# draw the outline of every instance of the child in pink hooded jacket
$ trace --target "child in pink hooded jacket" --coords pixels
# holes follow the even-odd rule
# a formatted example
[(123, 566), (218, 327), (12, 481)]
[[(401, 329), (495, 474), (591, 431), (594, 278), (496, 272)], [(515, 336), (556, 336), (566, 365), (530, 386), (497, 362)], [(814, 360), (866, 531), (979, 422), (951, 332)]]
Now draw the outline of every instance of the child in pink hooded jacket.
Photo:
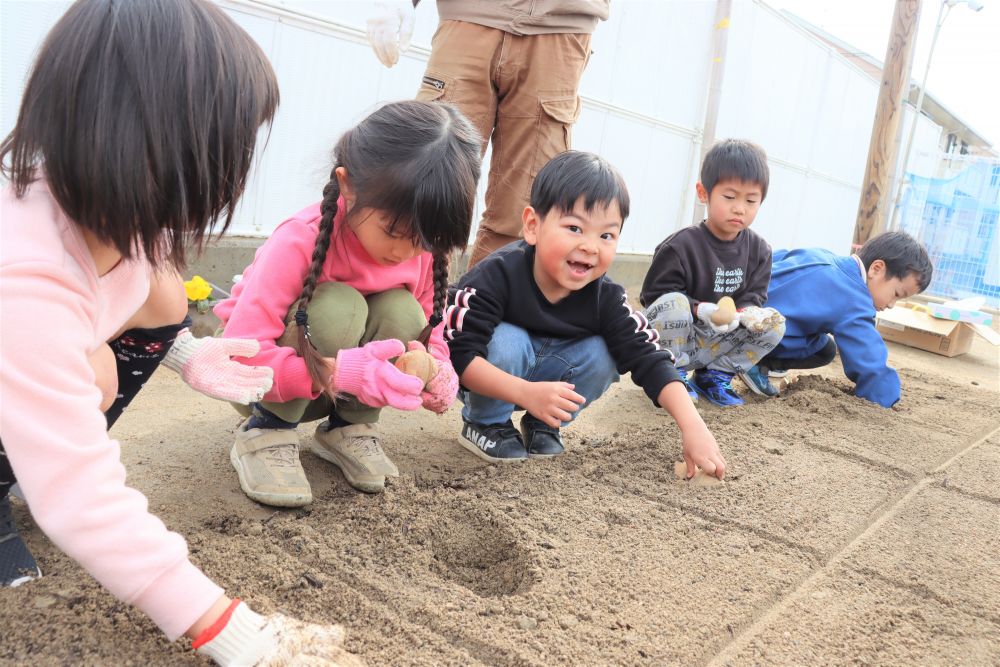
[(149, 511), (145, 496), (126, 485), (126, 473), (108, 428), (161, 362), (180, 372), (188, 384), (219, 398), (249, 403), (270, 387), (269, 374), (231, 361), (229, 355), (256, 354), (257, 341), (195, 339), (181, 328), (187, 305), (177, 268), (183, 267), (186, 247), (199, 247), (219, 217), (225, 230), (244, 187), (259, 128), (272, 119), (279, 100), (276, 79), (261, 49), (216, 4), (202, 0), (81, 0), (70, 7), (42, 44), (23, 97), (16, 125), (0, 147), (0, 163), (9, 182), (0, 199), (0, 585), (24, 583), (39, 571), (13, 524), (8, 494), (15, 480), (40, 530), (113, 594), (145, 612), (171, 640), (187, 634), (196, 649), (220, 665), (274, 665), (300, 654), (346, 665), (355, 661), (340, 648), (340, 628), (301, 623), (277, 613), (265, 618), (231, 598), (189, 559), (186, 542)]

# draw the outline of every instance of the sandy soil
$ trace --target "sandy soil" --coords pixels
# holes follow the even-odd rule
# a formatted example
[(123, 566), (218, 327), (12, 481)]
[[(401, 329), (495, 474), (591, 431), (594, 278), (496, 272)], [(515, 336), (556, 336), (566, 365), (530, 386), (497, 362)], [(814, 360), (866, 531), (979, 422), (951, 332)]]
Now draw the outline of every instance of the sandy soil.
[[(317, 500), (304, 511), (273, 511), (242, 495), (227, 455), (238, 419), (230, 407), (189, 392), (170, 371), (161, 371), (115, 427), (132, 484), (147, 494), (153, 511), (189, 540), (193, 559), (228, 590), (264, 611), (280, 610), (308, 620), (344, 623), (349, 629), (348, 647), (373, 665), (728, 664), (999, 664), (1000, 650), (1000, 381), (997, 350), (978, 340), (971, 354), (951, 360), (895, 345), (890, 352), (904, 382), (905, 399), (899, 409), (886, 411), (855, 397), (838, 366), (802, 376), (779, 398), (728, 410), (700, 408), (723, 447), (732, 471), (724, 485), (697, 488), (674, 477), (679, 432), (665, 411), (653, 409), (641, 391), (625, 379), (565, 432), (569, 453), (561, 459), (496, 468), (485, 465), (454, 443), (460, 422), (457, 407), (444, 416), (386, 414), (384, 444), (403, 474), (380, 496), (353, 492), (334, 467), (305, 452), (302, 457)], [(181, 642), (169, 646), (145, 617), (111, 597), (45, 539), (20, 504), (14, 508), (46, 577), (17, 589), (0, 591), (0, 664), (206, 665)], [(311, 424), (299, 427), (304, 443), (311, 435)]]

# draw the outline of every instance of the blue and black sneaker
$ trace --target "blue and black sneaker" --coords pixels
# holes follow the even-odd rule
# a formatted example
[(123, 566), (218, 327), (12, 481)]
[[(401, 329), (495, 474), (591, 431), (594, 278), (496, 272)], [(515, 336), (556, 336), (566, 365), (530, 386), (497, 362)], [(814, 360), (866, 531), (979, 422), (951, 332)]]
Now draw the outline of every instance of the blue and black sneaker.
[(14, 525), (9, 499), (5, 496), (0, 502), (0, 587), (15, 587), (42, 575), (32, 555)]
[(736, 394), (731, 385), (734, 374), (712, 369), (702, 369), (695, 374), (693, 382), (695, 389), (712, 403), (721, 407), (730, 407), (744, 405), (744, 400)]
[(683, 369), (677, 368), (678, 373), (686, 389), (689, 396), (693, 402), (697, 403), (699, 399), (699, 394), (692, 385), (691, 380), (689, 376), (689, 372)]
[(739, 375), (742, 381), (756, 394), (768, 397), (773, 397), (778, 395), (779, 391), (773, 386), (769, 380), (767, 369), (761, 369), (760, 366), (755, 365), (748, 370), (740, 373)]

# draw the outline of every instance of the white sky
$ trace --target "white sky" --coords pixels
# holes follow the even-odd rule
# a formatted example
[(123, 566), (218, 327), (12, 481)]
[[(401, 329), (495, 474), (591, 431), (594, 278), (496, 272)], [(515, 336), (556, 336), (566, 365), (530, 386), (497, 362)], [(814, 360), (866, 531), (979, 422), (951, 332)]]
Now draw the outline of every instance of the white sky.
[[(980, 12), (973, 12), (967, 4), (961, 3), (948, 10), (933, 53), (927, 84), (927, 92), (996, 147), (1000, 147), (1000, 0), (979, 0), (984, 7)], [(895, 0), (763, 0), (775, 9), (785, 9), (836, 37), (882, 61), (888, 44)], [(939, 0), (923, 0), (911, 74), (911, 78), (918, 83), (922, 80), (938, 14), (942, 4)]]

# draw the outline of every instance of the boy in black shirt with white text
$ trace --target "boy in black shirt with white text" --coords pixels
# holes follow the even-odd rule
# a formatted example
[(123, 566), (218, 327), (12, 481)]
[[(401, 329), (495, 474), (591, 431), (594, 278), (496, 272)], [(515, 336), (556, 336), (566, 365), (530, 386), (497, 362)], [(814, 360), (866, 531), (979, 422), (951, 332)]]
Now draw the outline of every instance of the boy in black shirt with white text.
[[(770, 396), (778, 393), (756, 364), (778, 344), (784, 333), (784, 318), (772, 308), (764, 308), (771, 269), (771, 247), (758, 235), (749, 229), (768, 190), (769, 174), (766, 155), (761, 147), (748, 141), (728, 139), (718, 142), (706, 153), (697, 187), (698, 200), (707, 205), (707, 218), (700, 224), (679, 230), (659, 243), (639, 296), (647, 318), (660, 335), (662, 344), (672, 352), (693, 400), (700, 394), (711, 402), (722, 407), (741, 405), (744, 401), (733, 390), (730, 383), (737, 372), (753, 392)], [(729, 322), (715, 323), (713, 319), (719, 299), (729, 295), (738, 309)], [(687, 372), (696, 373), (690, 381)]]
[[(450, 293), (445, 332), (454, 366), (463, 386), (463, 429), (460, 444), (491, 463), (554, 456), (564, 452), (559, 430), (618, 379), (618, 373), (630, 373), (654, 403), (668, 410), (680, 427), (688, 476), (694, 475), (696, 465), (721, 479), (726, 466), (715, 439), (688, 398), (669, 352), (659, 349), (658, 336), (642, 314), (630, 308), (624, 290), (605, 275), (615, 255), (623, 221), (628, 216), (629, 197), (620, 174), (603, 159), (591, 153), (569, 151), (556, 156), (540, 170), (533, 184), (529, 206), (523, 213), (524, 240), (507, 245), (473, 267)], [(519, 433), (510, 418), (517, 405), (526, 410)]]

